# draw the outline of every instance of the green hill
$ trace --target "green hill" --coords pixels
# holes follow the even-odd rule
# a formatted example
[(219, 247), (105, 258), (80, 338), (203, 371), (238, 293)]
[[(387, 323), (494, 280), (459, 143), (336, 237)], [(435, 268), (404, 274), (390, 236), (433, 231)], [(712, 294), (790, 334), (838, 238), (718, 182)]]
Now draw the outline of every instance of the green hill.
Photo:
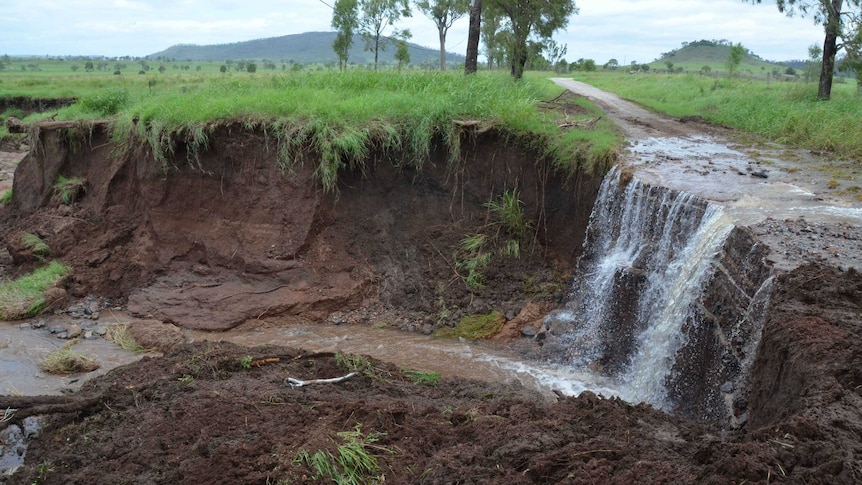
[[(662, 54), (661, 58), (649, 64), (653, 69), (667, 69), (667, 62), (672, 62), (675, 68), (698, 71), (704, 66), (709, 66), (714, 71), (721, 71), (726, 70), (725, 63), (728, 57), (732, 43), (726, 40), (701, 40), (693, 42), (683, 42), (682, 47)], [(782, 71), (786, 68), (778, 63), (766, 61), (752, 52), (746, 49), (746, 54), (739, 68), (740, 72), (747, 71), (751, 72), (768, 71), (778, 68)]]
[[(197, 45), (179, 44), (149, 55), (149, 59), (184, 61), (189, 62), (239, 60), (270, 60), (274, 62), (319, 63), (338, 62), (332, 47), (336, 32), (309, 32), (305, 33), (226, 44), (212, 45)], [(411, 64), (418, 65), (429, 63), (439, 64), (439, 50), (414, 44), (408, 42)], [(349, 62), (353, 64), (364, 64), (373, 63), (373, 52), (364, 50), (364, 43), (360, 36), (356, 35), (349, 56)], [(395, 47), (390, 45), (386, 50), (380, 52), (379, 61), (383, 63), (394, 63)], [(447, 53), (447, 63), (462, 63), (465, 59), (463, 55)]]

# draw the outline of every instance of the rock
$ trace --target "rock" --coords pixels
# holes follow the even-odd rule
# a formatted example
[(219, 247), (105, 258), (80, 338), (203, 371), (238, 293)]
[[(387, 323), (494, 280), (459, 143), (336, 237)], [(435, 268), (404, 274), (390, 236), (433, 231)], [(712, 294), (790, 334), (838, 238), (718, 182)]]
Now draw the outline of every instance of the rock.
[(422, 326), (421, 331), (422, 333), (426, 335), (430, 335), (433, 331), (433, 326), (427, 323)]
[(526, 337), (531, 338), (535, 337), (537, 335), (537, 331), (533, 328), (529, 326), (524, 326), (526, 327), (521, 328), (521, 334)]
[(728, 393), (733, 392), (734, 388), (734, 384), (730, 381), (727, 381), (720, 386), (720, 391), (724, 393)]
[(69, 328), (67, 332), (68, 339), (69, 338), (76, 338), (82, 335), (83, 331), (83, 329), (77, 324), (72, 324)]

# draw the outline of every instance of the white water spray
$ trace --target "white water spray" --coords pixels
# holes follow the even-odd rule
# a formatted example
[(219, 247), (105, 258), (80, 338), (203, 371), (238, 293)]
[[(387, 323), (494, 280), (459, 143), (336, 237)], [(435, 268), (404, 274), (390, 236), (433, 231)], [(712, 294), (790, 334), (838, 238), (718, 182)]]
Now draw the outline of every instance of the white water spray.
[[(619, 395), (630, 402), (648, 402), (660, 408), (670, 408), (665, 383), (672, 369), (676, 353), (686, 344), (685, 325), (693, 322), (694, 310), (712, 271), (713, 262), (734, 226), (720, 206), (709, 204), (688, 194), (646, 185), (635, 179), (622, 184), (620, 172), (616, 171), (605, 177), (591, 217), (583, 257), (579, 264), (579, 278), (575, 285), (573, 297), (567, 308), (550, 317), (569, 325), (570, 363), (581, 366), (600, 364), (609, 348), (620, 343), (613, 341), (614, 329), (619, 326), (620, 307), (628, 305), (637, 309), (627, 324), (636, 334), (626, 367), (617, 376)], [(624, 280), (636, 282), (628, 285), (619, 283)]]

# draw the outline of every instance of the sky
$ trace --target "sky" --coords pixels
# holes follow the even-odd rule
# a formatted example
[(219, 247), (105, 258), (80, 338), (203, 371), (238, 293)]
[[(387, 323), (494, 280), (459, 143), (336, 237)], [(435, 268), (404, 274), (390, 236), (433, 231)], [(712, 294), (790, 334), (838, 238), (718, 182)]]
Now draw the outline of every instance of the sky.
[[(0, 0), (0, 55), (91, 55), (144, 57), (177, 44), (221, 44), (314, 31), (331, 31), (331, 10), (324, 2), (331, 4), (332, 0), (47, 0)], [(557, 32), (553, 39), (567, 46), (566, 60), (592, 59), (601, 64), (612, 58), (623, 64), (651, 62), (688, 41), (725, 39), (744, 46), (764, 59), (778, 61), (807, 58), (810, 44), (822, 45), (824, 29), (809, 18), (788, 18), (769, 0), (757, 5), (740, 0), (576, 0), (579, 14), (571, 16), (566, 29)], [(437, 30), (433, 23), (414, 8), (413, 17), (400, 22), (397, 27), (411, 29), (414, 43), (438, 49)], [(447, 38), (447, 52), (465, 52), (468, 22), (466, 16), (454, 24)]]

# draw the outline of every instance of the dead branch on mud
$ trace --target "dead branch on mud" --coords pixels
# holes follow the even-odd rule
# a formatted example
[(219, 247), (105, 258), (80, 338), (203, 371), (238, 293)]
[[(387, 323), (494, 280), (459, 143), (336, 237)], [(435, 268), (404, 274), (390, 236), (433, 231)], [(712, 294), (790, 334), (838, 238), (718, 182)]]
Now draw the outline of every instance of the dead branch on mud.
[(64, 396), (0, 396), (0, 409), (4, 409), (3, 419), (0, 423), (0, 430), (18, 422), (24, 418), (31, 416), (54, 414), (64, 414), (81, 412), (99, 404), (102, 399), (102, 395), (86, 398), (75, 398)]
[(313, 384), (336, 383), (341, 382), (355, 376), (359, 374), (358, 372), (352, 372), (344, 376), (333, 378), (326, 379), (322, 379), (302, 380), (289, 377), (288, 376), (287, 381), (291, 387), (302, 387)]

